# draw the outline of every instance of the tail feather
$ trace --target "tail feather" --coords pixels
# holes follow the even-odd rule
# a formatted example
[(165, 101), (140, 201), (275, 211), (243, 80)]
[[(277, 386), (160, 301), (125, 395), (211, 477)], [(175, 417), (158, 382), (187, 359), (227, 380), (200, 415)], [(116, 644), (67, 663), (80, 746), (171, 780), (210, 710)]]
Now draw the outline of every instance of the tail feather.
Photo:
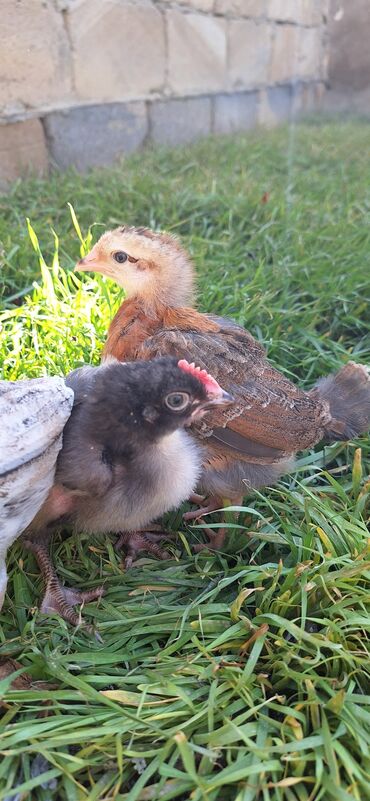
[(369, 370), (364, 366), (350, 361), (337, 373), (319, 380), (315, 386), (314, 391), (318, 393), (321, 399), (326, 400), (329, 404), (331, 419), (327, 424), (326, 433), (330, 440), (348, 440), (368, 430), (370, 426), (370, 377)]

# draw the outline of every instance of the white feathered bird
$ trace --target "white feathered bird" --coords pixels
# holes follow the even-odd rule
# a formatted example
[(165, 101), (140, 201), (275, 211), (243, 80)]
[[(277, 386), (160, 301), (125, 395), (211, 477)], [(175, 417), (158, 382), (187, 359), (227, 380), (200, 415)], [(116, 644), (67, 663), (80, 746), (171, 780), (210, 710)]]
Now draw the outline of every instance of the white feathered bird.
[(62, 445), (62, 431), (71, 413), (74, 393), (66, 386), (63, 378), (54, 377), (14, 381), (0, 381), (0, 608), (2, 608), (7, 584), (6, 559), (7, 549), (31, 522), (44, 502), (53, 483), (57, 456)]

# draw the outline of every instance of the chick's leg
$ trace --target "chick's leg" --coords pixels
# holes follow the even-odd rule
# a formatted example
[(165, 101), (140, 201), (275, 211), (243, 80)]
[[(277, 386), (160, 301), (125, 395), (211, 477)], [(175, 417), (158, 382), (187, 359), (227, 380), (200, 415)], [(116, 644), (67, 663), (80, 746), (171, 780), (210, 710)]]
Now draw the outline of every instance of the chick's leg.
[[(65, 620), (74, 626), (78, 626), (82, 623), (81, 614), (74, 611), (73, 607), (100, 598), (105, 589), (101, 586), (92, 590), (84, 591), (74, 590), (63, 586), (57, 577), (47, 547), (41, 543), (27, 540), (24, 543), (26, 547), (34, 553), (42, 575), (46, 583), (46, 587), (40, 610), (44, 613), (56, 612)], [(88, 631), (92, 631), (92, 627), (85, 625), (85, 627)]]
[[(173, 535), (160, 529), (160, 525), (156, 531), (131, 531), (121, 533), (115, 545), (116, 549), (124, 548), (126, 552), (126, 557), (124, 561), (124, 565), (126, 569), (130, 568), (135, 558), (140, 552), (145, 551), (153, 554), (159, 559), (164, 560), (170, 558), (170, 553), (164, 549), (160, 547), (160, 543), (165, 539), (170, 539)], [(152, 526), (156, 529), (158, 527)]]
[[(208, 543), (201, 543), (193, 545), (193, 551), (198, 552), (205, 549), (216, 550), (222, 550), (225, 544), (225, 540), (230, 529), (226, 528), (218, 528), (214, 530), (210, 528), (205, 528), (201, 530), (208, 538)], [(242, 504), (243, 496), (232, 499), (221, 499), (216, 496), (213, 497), (220, 502), (216, 508), (227, 507), (233, 505), (238, 506)], [(197, 518), (198, 518), (210, 511), (214, 511), (213, 507), (212, 509), (207, 509), (206, 513), (203, 509), (198, 510)], [(221, 516), (221, 522), (225, 522), (225, 513), (223, 512)], [(194, 512), (193, 517), (194, 520)]]
[(215, 495), (210, 497), (206, 499), (200, 495), (194, 494), (190, 496), (189, 501), (195, 503), (200, 504), (205, 503), (204, 507), (200, 505), (198, 509), (192, 511), (186, 512), (183, 516), (184, 521), (196, 520), (204, 515), (223, 508), (224, 504), (223, 499), (219, 496)]
[[(223, 550), (225, 543), (225, 539), (229, 530), (230, 529), (224, 528), (219, 528), (214, 530), (209, 528), (198, 529), (201, 533), (205, 534), (209, 541), (205, 543), (198, 543), (191, 546), (194, 553), (199, 552), (203, 550)], [(222, 514), (222, 518), (224, 517)]]

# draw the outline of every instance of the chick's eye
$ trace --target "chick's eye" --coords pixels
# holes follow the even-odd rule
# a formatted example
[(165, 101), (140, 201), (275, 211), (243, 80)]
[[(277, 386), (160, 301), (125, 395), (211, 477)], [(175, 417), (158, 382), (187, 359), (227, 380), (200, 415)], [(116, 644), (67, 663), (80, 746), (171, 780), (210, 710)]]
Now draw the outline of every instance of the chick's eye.
[(173, 392), (166, 396), (165, 401), (166, 406), (170, 409), (176, 411), (181, 411), (185, 409), (189, 404), (190, 398), (188, 393), (180, 392)]
[(115, 261), (121, 264), (125, 262), (128, 258), (128, 254), (122, 251), (118, 251), (113, 253), (113, 257)]

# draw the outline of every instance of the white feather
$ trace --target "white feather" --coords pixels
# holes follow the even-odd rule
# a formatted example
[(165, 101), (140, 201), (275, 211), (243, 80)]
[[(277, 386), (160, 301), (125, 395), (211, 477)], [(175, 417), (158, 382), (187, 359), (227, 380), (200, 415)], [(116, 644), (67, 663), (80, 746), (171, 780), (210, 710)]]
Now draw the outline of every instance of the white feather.
[(14, 382), (0, 381), (0, 610), (3, 602), (7, 582), (5, 562), (7, 549), (16, 538), (22, 533), (32, 520), (44, 502), (53, 483), (57, 456), (62, 444), (62, 431), (70, 415), (73, 403), (73, 391), (66, 386), (63, 379), (57, 377), (47, 378), (27, 379)]

